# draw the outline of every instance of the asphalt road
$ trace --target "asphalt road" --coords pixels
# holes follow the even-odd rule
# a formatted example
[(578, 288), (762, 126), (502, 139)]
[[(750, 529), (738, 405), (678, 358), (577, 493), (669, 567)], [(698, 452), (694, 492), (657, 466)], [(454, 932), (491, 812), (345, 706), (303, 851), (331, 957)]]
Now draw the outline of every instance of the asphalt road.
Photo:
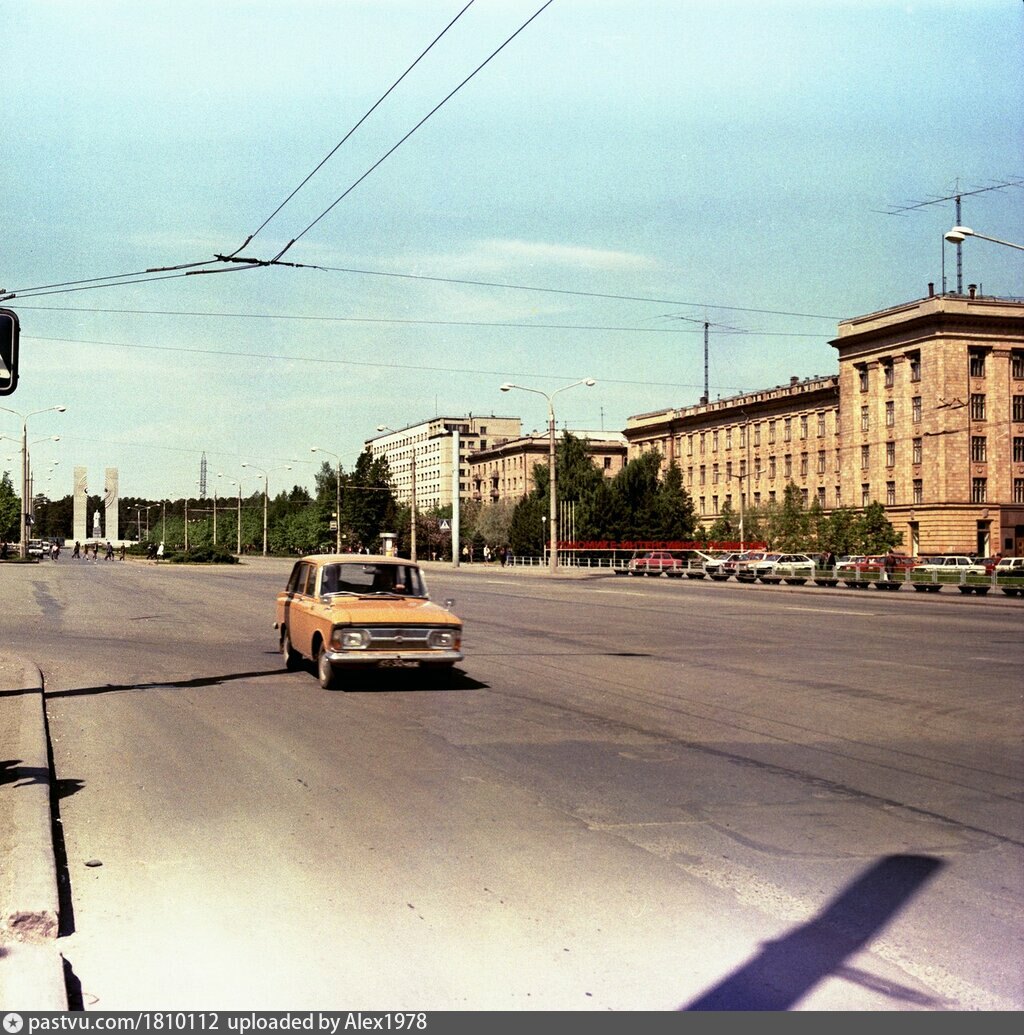
[(213, 570), (114, 562), (45, 564), (3, 570), (5, 647), (33, 658), (44, 672), (68, 885), (59, 943), (85, 1009), (365, 1009), (660, 1010), (716, 1008), (916, 1010), (1015, 1009), (1023, 1007), (1022, 620), (1020, 601), (605, 578), (559, 581), (504, 572), (432, 571), (434, 597), (453, 595), (467, 626), (463, 674), (451, 690), (422, 689), (409, 673), (353, 682), (348, 692), (322, 692), (311, 672), (285, 673), (276, 649), (272, 604), (289, 564), (257, 559), (244, 567)]

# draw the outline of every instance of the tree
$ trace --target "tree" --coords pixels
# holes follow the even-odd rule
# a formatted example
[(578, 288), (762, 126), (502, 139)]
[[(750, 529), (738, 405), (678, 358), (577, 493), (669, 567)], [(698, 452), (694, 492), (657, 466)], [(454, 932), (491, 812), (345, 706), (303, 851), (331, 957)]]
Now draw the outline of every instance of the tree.
[(541, 519), (547, 515), (545, 500), (534, 494), (522, 498), (515, 507), (510, 524), (509, 533), (509, 544), (512, 554), (534, 556), (541, 555), (545, 547), (545, 523)]
[(791, 552), (803, 551), (809, 548), (810, 534), (810, 523), (808, 513), (803, 503), (801, 490), (795, 483), (791, 482), (785, 486), (781, 507), (773, 509), (768, 534), (769, 547), (774, 551)]
[(8, 540), (20, 539), (20, 518), (21, 508), (20, 497), (15, 494), (9, 473), (5, 471), (0, 479), (0, 538)]
[(860, 552), (866, 555), (874, 555), (888, 552), (903, 542), (903, 534), (896, 532), (892, 524), (885, 515), (884, 507), (876, 501), (871, 503), (866, 507), (857, 524)]
[(354, 547), (363, 546), (370, 548), (378, 546), (382, 531), (395, 531), (396, 505), (391, 485), (390, 469), (385, 456), (375, 457), (368, 447), (361, 453), (351, 474), (343, 483), (342, 509), (345, 523), (349, 528)]

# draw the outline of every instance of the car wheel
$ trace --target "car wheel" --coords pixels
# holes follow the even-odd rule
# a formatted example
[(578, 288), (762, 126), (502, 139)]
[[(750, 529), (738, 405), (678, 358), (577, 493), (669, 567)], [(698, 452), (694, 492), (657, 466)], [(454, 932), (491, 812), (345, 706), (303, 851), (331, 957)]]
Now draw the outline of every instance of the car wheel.
[(334, 689), (337, 685), (337, 676), (336, 671), (329, 659), (325, 645), (321, 642), (317, 654), (317, 671), (320, 687), (326, 690)]
[(301, 655), (293, 648), (287, 626), (282, 631), (280, 648), (286, 669), (290, 671), (296, 670), (299, 666), (301, 662)]

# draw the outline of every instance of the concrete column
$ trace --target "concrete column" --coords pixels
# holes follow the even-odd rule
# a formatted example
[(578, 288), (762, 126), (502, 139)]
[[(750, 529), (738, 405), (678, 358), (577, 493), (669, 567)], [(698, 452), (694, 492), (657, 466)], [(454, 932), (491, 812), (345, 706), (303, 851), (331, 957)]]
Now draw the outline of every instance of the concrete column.
[(114, 543), (120, 541), (118, 515), (119, 507), (118, 468), (105, 468), (105, 487), (104, 491), (105, 511), (105, 537), (109, 542)]
[(75, 466), (74, 471), (73, 502), (73, 539), (83, 543), (87, 537), (87, 467)]

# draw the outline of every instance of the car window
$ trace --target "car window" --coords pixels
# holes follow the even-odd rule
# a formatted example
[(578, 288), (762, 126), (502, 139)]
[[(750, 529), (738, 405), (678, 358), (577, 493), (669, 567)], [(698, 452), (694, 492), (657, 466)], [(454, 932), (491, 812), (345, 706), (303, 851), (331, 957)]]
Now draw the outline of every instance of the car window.
[(294, 566), (286, 588), (288, 592), (299, 592), (298, 588), (304, 581), (304, 573), (305, 565), (301, 562), (297, 562)]
[(304, 587), (302, 591), (305, 595), (313, 595), (315, 592), (316, 568), (313, 564), (305, 564), (305, 570)]
[(382, 594), (421, 597), (427, 597), (425, 586), (419, 569), (411, 565), (345, 562), (325, 566), (321, 582), (323, 593), (346, 593), (360, 595)]

